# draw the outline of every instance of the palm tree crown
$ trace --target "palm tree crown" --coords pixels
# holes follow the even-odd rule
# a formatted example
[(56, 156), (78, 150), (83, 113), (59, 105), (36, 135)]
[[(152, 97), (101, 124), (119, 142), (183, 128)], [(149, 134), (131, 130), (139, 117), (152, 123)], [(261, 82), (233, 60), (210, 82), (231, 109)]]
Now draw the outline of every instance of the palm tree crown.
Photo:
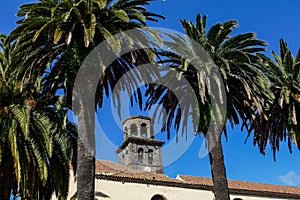
[(298, 148), (300, 147), (299, 143), (300, 139), (299, 126), (300, 92), (300, 79), (299, 75), (300, 69), (300, 49), (294, 58), (285, 41), (281, 38), (280, 43), (280, 53), (279, 55), (272, 51), (274, 61), (263, 54), (259, 54), (261, 61), (258, 66), (269, 78), (271, 85), (271, 90), (274, 96), (269, 100), (273, 102), (265, 107), (266, 117), (258, 117), (257, 122), (261, 125), (256, 128), (252, 127), (254, 131), (254, 144), (258, 144), (261, 153), (265, 153), (266, 146), (269, 141), (275, 158), (275, 153), (279, 148), (280, 142), (288, 138), (288, 145), (291, 152), (292, 148), (292, 141), (294, 141)]
[[(74, 157), (76, 134), (72, 124), (66, 121), (66, 113), (63, 109), (63, 103), (59, 97), (49, 97), (41, 96), (41, 92), (40, 79), (34, 80), (26, 84), (22, 84), (22, 78), (15, 73), (18, 68), (14, 68), (11, 63), (11, 52), (15, 47), (5, 35), (1, 35), (0, 68), (0, 91), (1, 95), (0, 104), (0, 108), (1, 118), (0, 123), (2, 128), (0, 136), (0, 168), (2, 172), (0, 178), (3, 185), (0, 190), (1, 199), (9, 199), (11, 191), (22, 198), (33, 199), (44, 198), (49, 199), (54, 191), (58, 196), (66, 198), (68, 193), (69, 171), (69, 163), (75, 163)], [(59, 121), (59, 123), (54, 123), (54, 121)]]

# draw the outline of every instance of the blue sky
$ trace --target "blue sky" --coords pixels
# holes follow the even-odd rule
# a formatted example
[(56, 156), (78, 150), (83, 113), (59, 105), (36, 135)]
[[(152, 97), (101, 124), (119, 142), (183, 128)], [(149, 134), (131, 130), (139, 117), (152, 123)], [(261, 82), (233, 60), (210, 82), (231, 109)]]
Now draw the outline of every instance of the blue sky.
[[(197, 13), (208, 14), (208, 27), (216, 22), (232, 19), (237, 19), (239, 23), (239, 28), (233, 33), (252, 32), (256, 32), (258, 38), (262, 39), (268, 42), (268, 51), (273, 50), (278, 51), (279, 38), (284, 38), (287, 42), (294, 55), (300, 46), (300, 14), (299, 10), (300, 6), (300, 1), (296, 0), (290, 0), (285, 2), (280, 0), (266, 0), (262, 1), (256, 0), (249, 1), (233, 0), (154, 0), (149, 8), (151, 10), (163, 14), (168, 19), (157, 24), (151, 23), (151, 26), (156, 26), (181, 31), (179, 19), (191, 19), (193, 22)], [(228, 179), (252, 181), (279, 184), (296, 185), (300, 186), (300, 152), (294, 145), (292, 154), (289, 153), (286, 143), (282, 143), (280, 151), (277, 154), (277, 161), (273, 162), (273, 157), (269, 147), (265, 156), (261, 155), (256, 147), (252, 146), (252, 138), (250, 137), (247, 143), (243, 144), (247, 134), (240, 131), (240, 126), (229, 131), (227, 143), (224, 139), (223, 142), (224, 153)], [(176, 155), (176, 160), (165, 167), (165, 171), (168, 175), (173, 177), (177, 174), (185, 174), (211, 177), (208, 155), (200, 160), (198, 153), (201, 145), (203, 141), (203, 137), (195, 137), (190, 133), (189, 138), (192, 142), (188, 149), (181, 156), (176, 153), (175, 149), (182, 148), (185, 144), (185, 137), (179, 138), (180, 144), (174, 145), (172, 141), (167, 141), (165, 148), (169, 153), (163, 155), (165, 160), (172, 160), (172, 156)], [(110, 99), (106, 99), (104, 107), (97, 116), (100, 122), (97, 131), (97, 158), (117, 160), (114, 150), (122, 141), (122, 130), (119, 128), (120, 120), (113, 117), (113, 109), (111, 105)], [(15, 23), (16, 19), (15, 15), (20, 5), (32, 1), (24, 0), (12, 0), (1, 2), (0, 13), (1, 21), (0, 32), (9, 33), (16, 25)], [(104, 137), (99, 134), (101, 128), (111, 142), (99, 143)], [(166, 134), (157, 132), (156, 137), (162, 140), (166, 140)], [(130, 108), (131, 115), (140, 114), (148, 114)]]

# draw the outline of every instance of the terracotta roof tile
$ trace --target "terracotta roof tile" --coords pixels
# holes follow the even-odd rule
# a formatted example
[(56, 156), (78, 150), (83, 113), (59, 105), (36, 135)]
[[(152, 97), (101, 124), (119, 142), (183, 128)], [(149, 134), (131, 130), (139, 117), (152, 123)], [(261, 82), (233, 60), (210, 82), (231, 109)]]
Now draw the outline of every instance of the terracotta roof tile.
[(103, 173), (117, 173), (119, 172), (128, 170), (128, 168), (127, 167), (111, 161), (107, 160), (96, 160), (96, 167), (95, 169), (96, 173), (102, 172)]
[[(228, 185), (230, 189), (247, 190), (252, 191), (269, 192), (273, 192), (287, 194), (300, 194), (300, 187), (292, 186), (286, 186), (271, 184), (259, 183), (255, 182), (251, 182), (234, 180), (228, 180)], [(190, 176), (182, 175), (178, 175), (180, 179), (184, 181), (185, 182), (187, 182), (195, 184), (199, 184), (208, 185), (212, 186), (212, 181), (210, 178), (202, 177)]]
[[(182, 184), (182, 180), (178, 179), (171, 178), (164, 174), (160, 174), (149, 172), (138, 170), (130, 169), (127, 167), (115, 162), (107, 160), (96, 160), (96, 174), (102, 174), (109, 175), (117, 177), (123, 177), (149, 180), (168, 181), (181, 182)], [(187, 181), (193, 184), (193, 182)], [(198, 184), (197, 182), (194, 183)], [(208, 178), (207, 178), (207, 179), (211, 180)]]
[(128, 172), (121, 173), (116, 175), (116, 176), (123, 177), (127, 177), (140, 179), (149, 180), (163, 181), (170, 182), (182, 182), (179, 180), (177, 180), (173, 178), (171, 178), (164, 174), (158, 174), (149, 172), (137, 171), (126, 171)]
[[(164, 185), (168, 185), (178, 187), (200, 189), (212, 190), (213, 184), (211, 178), (203, 177), (192, 176), (182, 175), (178, 175), (176, 179), (171, 178), (164, 174), (159, 174), (148, 172), (130, 169), (120, 164), (111, 161), (105, 160), (96, 160), (96, 173), (102, 179), (135, 181), (139, 183), (154, 183)], [(271, 184), (260, 183), (243, 181), (232, 180), (228, 180), (228, 184), (229, 188), (232, 193), (237, 193), (241, 194), (245, 193), (261, 195), (267, 195), (284, 196), (288, 195), (292, 197), (296, 196), (300, 198), (300, 187), (290, 186), (286, 186)]]
[(114, 175), (120, 177), (125, 177), (143, 179), (153, 180), (164, 181), (171, 181), (180, 182), (179, 180), (171, 178), (164, 174), (159, 174), (148, 172), (137, 170), (130, 169), (125, 166), (122, 165), (111, 161), (105, 160), (96, 160), (96, 173), (101, 174), (109, 174)]
[(211, 178), (203, 177), (192, 176), (182, 175), (178, 175), (177, 178), (178, 179), (183, 181), (186, 182), (194, 184), (198, 184), (203, 185), (213, 186), (213, 184)]

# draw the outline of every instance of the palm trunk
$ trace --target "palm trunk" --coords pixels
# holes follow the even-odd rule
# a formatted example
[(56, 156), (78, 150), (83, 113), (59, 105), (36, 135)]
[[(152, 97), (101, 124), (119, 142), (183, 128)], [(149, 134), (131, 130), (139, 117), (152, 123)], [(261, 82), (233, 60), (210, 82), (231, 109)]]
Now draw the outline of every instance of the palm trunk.
[(28, 200), (34, 199), (35, 182), (36, 180), (36, 162), (35, 164), (32, 160), (29, 165), (28, 176), (28, 193), (26, 195)]
[(94, 196), (95, 176), (95, 138), (94, 133), (95, 113), (89, 109), (94, 107), (94, 101), (91, 101), (85, 98), (86, 99), (81, 101), (81, 109), (79, 115), (78, 121), (78, 125), (77, 162), (77, 190), (78, 198), (76, 199), (83, 200), (94, 200)]
[(218, 139), (215, 144), (213, 148), (210, 150), (209, 155), (211, 168), (213, 185), (214, 189), (215, 200), (230, 200), (229, 193), (226, 171), (224, 163), (224, 159), (221, 141), (221, 139)]
[(12, 160), (10, 156), (10, 150), (6, 148), (6, 152), (1, 156), (3, 156), (0, 165), (0, 199), (3, 200), (9, 200), (11, 195), (11, 191), (13, 182), (13, 175), (14, 169)]
[(77, 73), (76, 78), (74, 85), (73, 94), (75, 96), (75, 100), (73, 103), (74, 112), (78, 114), (78, 129), (77, 152), (77, 200), (94, 200), (95, 196), (95, 133), (94, 135), (95, 127), (95, 96), (101, 73), (99, 68), (100, 64), (98, 51), (93, 51), (93, 53), (88, 55), (87, 61), (85, 60)]

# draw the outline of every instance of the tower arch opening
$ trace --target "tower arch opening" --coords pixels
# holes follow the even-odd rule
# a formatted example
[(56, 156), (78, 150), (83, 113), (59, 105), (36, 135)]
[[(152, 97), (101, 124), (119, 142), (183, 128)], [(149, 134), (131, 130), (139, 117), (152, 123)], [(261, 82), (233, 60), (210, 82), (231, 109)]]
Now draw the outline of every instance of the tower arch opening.
[(147, 124), (146, 123), (142, 123), (141, 126), (141, 136), (145, 138), (147, 138)]
[(137, 126), (136, 124), (131, 124), (130, 129), (131, 131), (130, 136), (135, 136), (136, 137), (138, 135)]
[(148, 151), (148, 164), (153, 164), (153, 150), (151, 149), (149, 150)]
[(144, 155), (144, 149), (143, 148), (139, 148), (138, 151), (138, 161), (139, 163), (143, 163)]

